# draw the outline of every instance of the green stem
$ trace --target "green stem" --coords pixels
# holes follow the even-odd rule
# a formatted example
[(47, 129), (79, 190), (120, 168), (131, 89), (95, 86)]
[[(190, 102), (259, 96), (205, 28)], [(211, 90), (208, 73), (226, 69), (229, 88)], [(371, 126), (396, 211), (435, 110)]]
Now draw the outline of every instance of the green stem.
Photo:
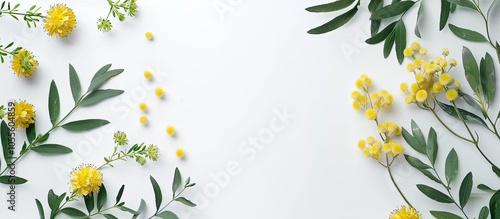
[(455, 205), (460, 209), (463, 214), (467, 219), (469, 218), (462, 207), (457, 203), (451, 192), (451, 190), (449, 186), (444, 183), (436, 170), (433, 164), (432, 167), (432, 168), (441, 185), (445, 188), (449, 196), (452, 200)]
[(431, 111), (436, 118), (448, 131), (457, 137), (461, 139), (474, 144), (474, 141), (473, 141), (462, 136), (455, 132), (444, 123), (434, 110), (435, 109), (433, 109), (429, 107), (430, 108), (426, 108), (430, 110), (428, 111)]
[(401, 196), (408, 205), (409, 207), (413, 208), (413, 206), (411, 204), (402, 192), (398, 185), (397, 184), (394, 178), (391, 169), (391, 167), (392, 161), (389, 165), (388, 157), (387, 153), (386, 156), (386, 161), (388, 164), (386, 167), (388, 171), (390, 178), (395, 187)]
[(92, 217), (103, 213), (117, 207), (117, 205), (116, 205), (109, 207), (102, 210), (99, 210), (99, 211), (84, 217), (79, 217), (83, 219), (86, 218), (84, 219), (90, 218)]
[(148, 218), (150, 219), (158, 215), (158, 213), (160, 213), (168, 206), (177, 198), (183, 193), (186, 188), (185, 186), (177, 195), (173, 195), (175, 196), (163, 207), (155, 212), (155, 214)]

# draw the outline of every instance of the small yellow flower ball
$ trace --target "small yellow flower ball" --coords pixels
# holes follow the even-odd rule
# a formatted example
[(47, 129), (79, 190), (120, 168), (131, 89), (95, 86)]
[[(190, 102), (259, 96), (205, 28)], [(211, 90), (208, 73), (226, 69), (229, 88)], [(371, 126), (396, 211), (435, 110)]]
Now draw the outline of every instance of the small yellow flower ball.
[(444, 88), (442, 84), (438, 82), (435, 82), (433, 85), (432, 89), (434, 93), (438, 93), (442, 91)]
[(457, 90), (453, 89), (449, 89), (446, 93), (445, 97), (446, 95), (446, 97), (449, 101), (453, 101), (458, 97), (458, 93)]
[(416, 68), (420, 68), (420, 67), (422, 64), (422, 59), (418, 58), (414, 60), (413, 63), (415, 64)]
[(405, 151), (404, 147), (400, 144), (395, 142), (392, 144), (391, 145), (391, 151), (394, 155), (403, 154)]
[(455, 67), (457, 65), (457, 61), (455, 59), (451, 59), (450, 58), (449, 63), (451, 67)]
[(439, 61), (439, 66), (441, 66), (443, 68), (447, 67), (448, 62), (445, 60), (443, 59)]
[(382, 151), (385, 153), (390, 153), (391, 151), (391, 144), (387, 143), (384, 143), (383, 147), (382, 145)]
[(419, 53), (422, 55), (426, 55), (427, 53), (427, 49), (425, 48), (420, 48)]
[(361, 95), (362, 94), (358, 91), (354, 91), (351, 93), (351, 97), (353, 100), (357, 100)]
[(362, 149), (366, 148), (365, 145), (366, 145), (366, 141), (362, 139), (363, 140), (359, 140), (357, 144), (358, 148), (362, 150)]
[(444, 73), (439, 76), (439, 82), (444, 86), (451, 85), (454, 81), (454, 80), (449, 74), (445, 73)]
[(405, 97), (405, 103), (408, 104), (416, 102), (415, 101), (414, 95), (409, 95)]
[(441, 52), (443, 56), (448, 56), (449, 54), (449, 49), (447, 48), (443, 48)]
[(461, 83), (457, 81), (455, 81), (454, 84), (459, 90), (461, 87)]
[(153, 38), (153, 34), (152, 33), (148, 31), (148, 32), (145, 33), (145, 37), (149, 40), (151, 40)]
[(412, 93), (413, 94), (417, 92), (419, 88), (418, 89), (418, 85), (416, 83), (412, 83), (412, 85), (410, 87), (410, 93)]
[(143, 73), (143, 74), (146, 79), (150, 79), (152, 76), (152, 72), (149, 70), (145, 70)]
[(171, 136), (172, 136), (174, 135), (176, 131), (174, 127), (170, 125), (166, 127), (166, 133)]
[(421, 49), (421, 47), (420, 43), (416, 42), (412, 42), (410, 45), (410, 48), (415, 51), (417, 51)]
[(375, 120), (377, 117), (377, 112), (376, 110), (371, 108), (372, 109), (367, 109), (365, 112), (366, 115), (369, 120)]
[(410, 72), (411, 72), (415, 71), (416, 67), (417, 66), (413, 63), (409, 63), (406, 68), (407, 71)]
[(408, 90), (408, 84), (405, 82), (404, 82), (400, 84), (400, 90), (403, 92), (407, 92)]
[(162, 97), (164, 95), (164, 91), (161, 87), (157, 87), (155, 90), (155, 95), (158, 97)]
[(181, 148), (177, 148), (175, 151), (176, 156), (179, 158), (183, 158), (185, 155), (185, 153), (183, 149)]
[(425, 71), (428, 73), (432, 74), (436, 72), (439, 68), (439, 67), (434, 64), (427, 64), (425, 67)]
[(369, 136), (366, 138), (366, 142), (371, 145), (372, 143), (373, 145), (376, 141), (376, 140), (374, 136)]
[(425, 90), (420, 90), (417, 92), (415, 97), (418, 102), (423, 102), (427, 99), (428, 95), (427, 91)]
[(146, 116), (142, 116), (139, 118), (139, 122), (144, 125), (148, 122), (146, 121), (148, 121)]
[(361, 107), (361, 103), (358, 101), (353, 101), (352, 106), (354, 110), (359, 110)]
[(421, 73), (417, 73), (415, 76), (415, 80), (419, 83), (425, 82), (424, 81), (424, 77)]
[(383, 123), (382, 123), (378, 125), (377, 128), (379, 133), (384, 133), (388, 131), (387, 125)]
[(405, 48), (403, 52), (404, 56), (409, 57), (413, 55), (414, 53), (414, 51), (410, 48)]
[(140, 104), (139, 102), (139, 109), (143, 111), (146, 110), (147, 106), (145, 102), (141, 102)]

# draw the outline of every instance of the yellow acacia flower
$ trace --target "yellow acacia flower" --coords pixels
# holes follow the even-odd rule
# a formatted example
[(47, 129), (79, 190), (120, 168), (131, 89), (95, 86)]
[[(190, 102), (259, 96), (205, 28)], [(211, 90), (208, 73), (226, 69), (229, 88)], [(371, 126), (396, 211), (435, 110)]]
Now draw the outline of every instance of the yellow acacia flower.
[(34, 119), (35, 115), (34, 108), (31, 104), (25, 101), (15, 101), (14, 104), (14, 126), (17, 130), (18, 127), (24, 128), (28, 128), (30, 125), (35, 123)]
[(416, 93), (415, 97), (418, 102), (423, 102), (427, 99), (428, 95), (427, 91), (425, 90), (420, 90)]
[(449, 49), (447, 48), (443, 48), (441, 52), (443, 56), (448, 56), (449, 54)]
[(411, 207), (401, 206), (400, 208), (395, 210), (390, 214), (389, 219), (420, 219), (422, 218), (420, 213), (413, 208)]
[(410, 45), (410, 48), (415, 51), (419, 51), (421, 48), (420, 43), (416, 42), (412, 42)]
[(67, 7), (65, 4), (58, 4), (51, 6), (49, 10), (47, 11), (47, 15), (45, 19), (44, 28), (47, 32), (49, 36), (53, 36), (55, 34), (63, 38), (68, 36), (76, 25), (76, 17), (72, 9)]
[(34, 57), (32, 53), (25, 49), (20, 49), (16, 54), (12, 56), (11, 65), (11, 69), (15, 72), (18, 77), (22, 76), (27, 77), (32, 75), (34, 70), (38, 67), (38, 61), (34, 59)]
[(458, 97), (458, 93), (457, 90), (453, 89), (448, 89), (450, 90), (447, 90), (445, 97), (446, 95), (446, 97), (449, 101), (453, 101)]
[(415, 71), (416, 67), (417, 66), (413, 63), (409, 63), (406, 68), (407, 71), (410, 72), (411, 72)]
[(444, 89), (443, 85), (439, 82), (435, 82), (432, 87), (434, 93), (438, 93), (442, 91)]
[(360, 148), (361, 150), (365, 148), (366, 142), (364, 139), (360, 139), (362, 140), (359, 140), (357, 145), (359, 150)]
[(146, 110), (147, 106), (148, 105), (144, 102), (140, 102), (139, 105), (139, 109), (143, 111)]
[(100, 187), (102, 183), (102, 175), (96, 167), (92, 165), (82, 165), (72, 171), (70, 177), (70, 181), (71, 189), (77, 192), (78, 195), (85, 196), (92, 196), (92, 192), (98, 192)]
[(363, 74), (356, 80), (355, 84), (358, 89), (362, 89), (366, 91), (367, 91), (370, 86), (371, 86), (372, 82), (371, 77), (370, 79), (367, 75)]
[(391, 153), (391, 144), (389, 143), (384, 143), (382, 147), (382, 151), (387, 154), (390, 153)]
[(461, 83), (457, 81), (455, 81), (454, 84), (459, 90), (461, 87)]
[(419, 53), (422, 55), (426, 55), (427, 53), (427, 49), (425, 48), (420, 48)]
[(175, 152), (176, 156), (179, 158), (183, 158), (185, 155), (185, 153), (183, 149), (181, 148), (177, 148)]
[(404, 147), (400, 144), (396, 142), (391, 141), (391, 153), (394, 155), (403, 154), (405, 151)]
[(171, 136), (172, 136), (174, 135), (176, 131), (174, 127), (170, 125), (166, 127), (166, 133)]
[(454, 79), (449, 75), (450, 74), (444, 73), (439, 76), (439, 82), (443, 85), (445, 86), (450, 85), (454, 82)]
[(377, 111), (375, 109), (371, 108), (369, 110), (368, 108), (365, 112), (365, 114), (369, 120), (375, 120), (377, 117)]
[(149, 70), (145, 70), (143, 73), (143, 74), (146, 79), (150, 79), (152, 76), (152, 72)]
[(403, 92), (408, 92), (408, 84), (405, 82), (404, 82), (400, 84), (400, 90)]
[(145, 33), (145, 35), (146, 39), (151, 40), (153, 38), (153, 34), (152, 33), (148, 31), (148, 32)]
[(403, 52), (404, 56), (409, 57), (413, 55), (414, 54), (414, 50), (413, 50), (410, 48), (405, 48)]
[(451, 59), (448, 61), (451, 67), (455, 67), (457, 65), (457, 61), (455, 59)]
[(147, 116), (146, 116), (142, 115), (144, 116), (140, 116), (139, 121), (141, 124), (145, 125), (146, 124), (148, 120), (147, 121)]
[(154, 94), (158, 97), (162, 97), (164, 95), (164, 91), (161, 87), (157, 87), (154, 92), (156, 93)]

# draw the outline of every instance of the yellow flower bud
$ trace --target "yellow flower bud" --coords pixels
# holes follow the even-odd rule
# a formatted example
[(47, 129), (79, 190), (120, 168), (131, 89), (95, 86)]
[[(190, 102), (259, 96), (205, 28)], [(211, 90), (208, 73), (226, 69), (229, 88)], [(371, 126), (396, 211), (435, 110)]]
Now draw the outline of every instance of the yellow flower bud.
[(449, 54), (449, 49), (447, 48), (443, 48), (441, 52), (443, 56), (448, 56)]
[(365, 114), (369, 120), (375, 120), (377, 117), (377, 111), (374, 109), (370, 108), (369, 110), (368, 108), (365, 112)]
[(432, 88), (434, 93), (438, 93), (442, 91), (444, 88), (442, 84), (438, 82), (436, 82), (434, 83)]
[(451, 59), (450, 58), (449, 63), (451, 67), (455, 67), (457, 65), (457, 61), (455, 59)]
[(446, 86), (451, 85), (454, 81), (454, 80), (449, 74), (445, 73), (444, 73), (439, 76), (439, 81), (442, 85)]
[(445, 96), (446, 96), (446, 97), (449, 101), (453, 101), (456, 100), (457, 96), (458, 98), (458, 92), (454, 89), (448, 89)]
[(421, 49), (420, 43), (416, 42), (412, 42), (410, 45), (410, 47), (412, 50), (417, 51)]
[(407, 92), (408, 90), (408, 84), (405, 82), (404, 82), (400, 84), (400, 90), (403, 92)]
[(427, 53), (427, 49), (422, 47), (421, 49), (420, 47), (419, 53), (422, 55), (426, 55)]
[(405, 48), (403, 52), (404, 56), (409, 57), (413, 55), (414, 53), (414, 51), (410, 48)]
[(416, 97), (415, 95), (417, 101), (419, 102), (423, 102), (427, 99), (428, 95), (427, 91), (425, 90), (420, 90), (416, 93)]
[(147, 32), (146, 31), (145, 36), (148, 40), (151, 40), (153, 38), (153, 34), (151, 32)]

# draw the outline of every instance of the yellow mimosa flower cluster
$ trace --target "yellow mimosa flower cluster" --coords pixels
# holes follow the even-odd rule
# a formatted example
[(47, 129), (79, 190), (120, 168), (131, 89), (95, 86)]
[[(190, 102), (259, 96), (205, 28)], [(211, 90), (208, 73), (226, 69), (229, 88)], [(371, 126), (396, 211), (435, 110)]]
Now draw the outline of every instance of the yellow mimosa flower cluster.
[(444, 91), (446, 94), (446, 98), (450, 101), (454, 101), (458, 96), (458, 89), (460, 89), (460, 83), (456, 82), (454, 78), (448, 73), (457, 63), (455, 59), (451, 59), (447, 60), (447, 56), (449, 55), (449, 50), (445, 48), (441, 50), (442, 57), (440, 56), (429, 59), (425, 59), (425, 55), (427, 54), (427, 50), (421, 46), (418, 42), (412, 42), (410, 47), (406, 48), (404, 52), (405, 56), (411, 57), (413, 61), (407, 65), (406, 70), (414, 74), (415, 78), (415, 82), (409, 85), (405, 81), (400, 85), (400, 89), (407, 94), (405, 102), (409, 104), (413, 103), (420, 104), (418, 103), (427, 104), (427, 100), (433, 100), (436, 94)]
[(412, 207), (401, 206), (400, 208), (395, 210), (390, 214), (389, 219), (418, 219), (422, 218), (421, 214), (416, 210)]
[(379, 109), (388, 107), (392, 105), (393, 97), (387, 90), (383, 89), (377, 92), (372, 92), (370, 93), (369, 89), (371, 85), (372, 81), (367, 75), (362, 75), (356, 80), (355, 85), (359, 90), (354, 91), (350, 94), (353, 101), (352, 105), (355, 110), (364, 110), (366, 117), (370, 120), (376, 120)]

